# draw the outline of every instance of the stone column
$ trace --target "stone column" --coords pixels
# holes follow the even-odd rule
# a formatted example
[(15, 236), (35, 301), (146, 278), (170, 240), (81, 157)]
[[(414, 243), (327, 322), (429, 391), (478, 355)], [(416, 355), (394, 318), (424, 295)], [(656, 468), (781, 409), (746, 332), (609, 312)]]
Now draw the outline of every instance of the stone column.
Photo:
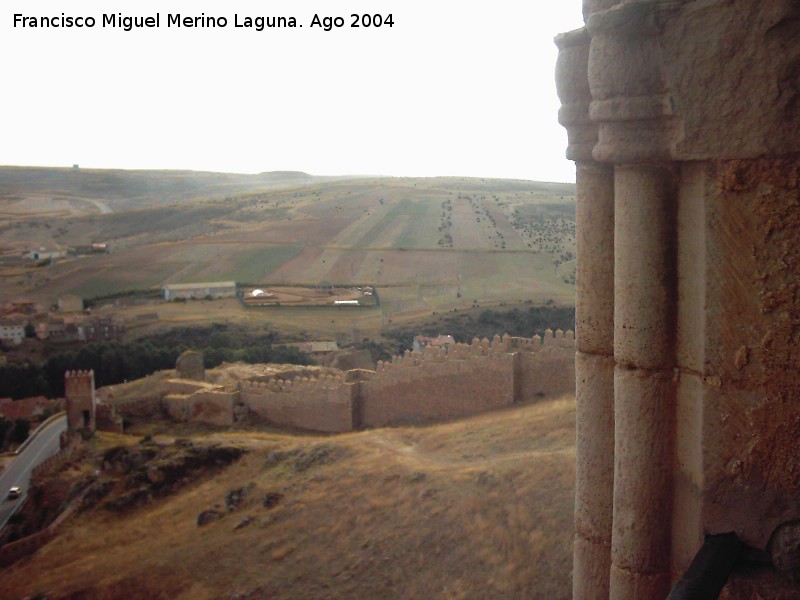
[(614, 440), (613, 345), (613, 249), (614, 203), (613, 171), (610, 166), (596, 163), (592, 158), (592, 150), (597, 141), (597, 127), (589, 118), (590, 93), (588, 79), (589, 36), (584, 28), (556, 37), (559, 50), (557, 69), (558, 92), (563, 103), (558, 120), (567, 128), (569, 140), (567, 158), (576, 161), (577, 179), (576, 218), (577, 222), (576, 315), (576, 381), (577, 435), (573, 596), (577, 600), (607, 599), (609, 592), (613, 483)]
[(676, 189), (670, 155), (680, 125), (673, 115), (668, 86), (662, 73), (658, 33), (665, 2), (639, 2), (622, 4), (591, 16), (586, 24), (591, 35), (589, 76), (592, 98), (590, 116), (599, 126), (599, 140), (592, 154), (597, 161), (614, 164), (614, 343), (615, 447), (610, 596), (613, 600), (664, 600), (671, 584), (670, 547), (674, 420), (675, 316), (676, 312), (675, 235)]
[(674, 284), (671, 215), (673, 202), (672, 177), (668, 169), (646, 165), (624, 165), (615, 169), (615, 361), (615, 414), (616, 424), (614, 496), (612, 544), (611, 595), (614, 600), (647, 598), (654, 600), (665, 598), (670, 588), (670, 546), (674, 421)]

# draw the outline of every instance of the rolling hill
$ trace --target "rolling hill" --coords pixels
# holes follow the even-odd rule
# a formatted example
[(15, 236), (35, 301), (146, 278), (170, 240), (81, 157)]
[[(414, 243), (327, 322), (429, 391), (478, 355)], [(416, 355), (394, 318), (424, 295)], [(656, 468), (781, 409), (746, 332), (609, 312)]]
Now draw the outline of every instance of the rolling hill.
[[(210, 173), (1, 168), (0, 199), (4, 209), (0, 227), (0, 275), (4, 283), (0, 302), (25, 295), (48, 305), (62, 294), (74, 293), (87, 298), (130, 290), (157, 289), (164, 283), (230, 280), (258, 284), (371, 284), (380, 288), (382, 306), (372, 314), (367, 327), (379, 327), (394, 318), (409, 318), (482, 304), (572, 302), (574, 277), (574, 184), (467, 178), (318, 178), (295, 172), (247, 176)], [(108, 243), (111, 253), (69, 256), (35, 268), (21, 256), (37, 246), (64, 251), (96, 242)]]

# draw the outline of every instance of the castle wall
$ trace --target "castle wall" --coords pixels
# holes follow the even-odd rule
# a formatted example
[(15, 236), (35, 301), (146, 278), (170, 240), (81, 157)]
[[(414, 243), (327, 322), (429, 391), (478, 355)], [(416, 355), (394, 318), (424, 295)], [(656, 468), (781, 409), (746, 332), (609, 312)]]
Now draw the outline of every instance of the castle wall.
[(518, 353), (516, 401), (523, 402), (545, 397), (575, 393), (575, 349), (568, 347), (547, 347), (540, 352), (534, 353)]
[(123, 417), (145, 419), (155, 416), (159, 416), (163, 413), (161, 398), (160, 394), (151, 394), (140, 398), (125, 402), (113, 403), (113, 405), (116, 415)]
[(162, 405), (167, 415), (176, 422), (188, 422), (191, 414), (191, 404), (187, 395), (177, 394), (168, 394), (162, 398)]
[(570, 392), (574, 389), (574, 340), (572, 332), (546, 330), (544, 337), (516, 338), (495, 336), (493, 340), (475, 340), (470, 344), (454, 344), (448, 350), (430, 347), (395, 357), (389, 362), (379, 362), (377, 371), (353, 370), (338, 376), (325, 375), (317, 379), (276, 380), (241, 382), (238, 390), (232, 392), (210, 383), (177, 379), (166, 381), (167, 394), (154, 393), (124, 403), (110, 402), (100, 405), (100, 419), (103, 429), (119, 431), (124, 417), (144, 419), (165, 414), (177, 422), (201, 422), (219, 426), (232, 426), (242, 410), (249, 410), (277, 425), (326, 432), (345, 432), (361, 427), (372, 427), (404, 423), (419, 423), (470, 415), (513, 404)]
[(374, 427), (404, 423), (418, 423), (475, 414), (514, 403), (514, 355), (507, 353), (500, 353), (483, 355), (471, 353), (463, 358), (438, 362), (411, 355), (395, 364), (389, 363), (370, 380), (361, 382), (361, 426)]
[(123, 433), (123, 422), (122, 417), (118, 415), (112, 405), (104, 402), (98, 402), (96, 409), (96, 425), (98, 430), (119, 433)]
[(327, 432), (345, 432), (353, 429), (353, 408), (352, 385), (345, 383), (343, 379), (326, 376), (312, 381), (306, 378), (289, 381), (255, 382), (242, 382), (240, 386), (241, 402), (251, 410), (263, 418), (277, 425)]
[(194, 393), (187, 399), (188, 409), (188, 420), (195, 422), (200, 422), (212, 425), (225, 426), (234, 425), (234, 405), (239, 396), (239, 392), (227, 392), (219, 390), (205, 390)]
[[(542, 336), (529, 339), (495, 336), (493, 340), (473, 340), (472, 344), (453, 344), (448, 351), (431, 347), (415, 352), (410, 351), (387, 362), (379, 361), (377, 372), (354, 370), (340, 378), (330, 376), (315, 380), (299, 379), (293, 381), (245, 382), (240, 383), (241, 401), (248, 409), (275, 424), (319, 431), (342, 432), (361, 427), (374, 427), (405, 423), (419, 423), (471, 415), (520, 402), (529, 401), (556, 394), (569, 393), (574, 389), (574, 340), (572, 332), (548, 331)], [(180, 399), (168, 399), (168, 410), (178, 418), (186, 418)]]

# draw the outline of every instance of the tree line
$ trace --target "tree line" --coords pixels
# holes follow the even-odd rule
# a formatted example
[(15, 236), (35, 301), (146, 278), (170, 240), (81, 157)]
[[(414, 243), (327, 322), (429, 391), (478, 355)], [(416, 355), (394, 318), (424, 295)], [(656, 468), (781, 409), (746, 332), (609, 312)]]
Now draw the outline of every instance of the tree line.
[(212, 325), (207, 327), (183, 328), (129, 342), (107, 341), (90, 343), (77, 348), (54, 352), (41, 363), (12, 363), (0, 366), (0, 397), (22, 398), (31, 396), (62, 397), (64, 393), (64, 373), (68, 370), (94, 370), (96, 386), (101, 387), (143, 377), (158, 370), (174, 368), (177, 357), (188, 347), (203, 352), (206, 368), (213, 368), (224, 362), (314, 364), (306, 353), (292, 347), (273, 346), (277, 336), (271, 333), (259, 334), (249, 337), (237, 331), (230, 332), (223, 326)]

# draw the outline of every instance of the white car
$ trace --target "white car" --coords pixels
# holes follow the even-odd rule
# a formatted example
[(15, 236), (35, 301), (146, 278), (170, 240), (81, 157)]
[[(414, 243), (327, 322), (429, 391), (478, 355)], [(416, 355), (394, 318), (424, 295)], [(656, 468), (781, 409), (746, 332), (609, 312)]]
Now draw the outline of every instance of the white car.
[(18, 486), (14, 486), (9, 489), (7, 496), (8, 499), (15, 499), (19, 498), (21, 494), (21, 490)]

